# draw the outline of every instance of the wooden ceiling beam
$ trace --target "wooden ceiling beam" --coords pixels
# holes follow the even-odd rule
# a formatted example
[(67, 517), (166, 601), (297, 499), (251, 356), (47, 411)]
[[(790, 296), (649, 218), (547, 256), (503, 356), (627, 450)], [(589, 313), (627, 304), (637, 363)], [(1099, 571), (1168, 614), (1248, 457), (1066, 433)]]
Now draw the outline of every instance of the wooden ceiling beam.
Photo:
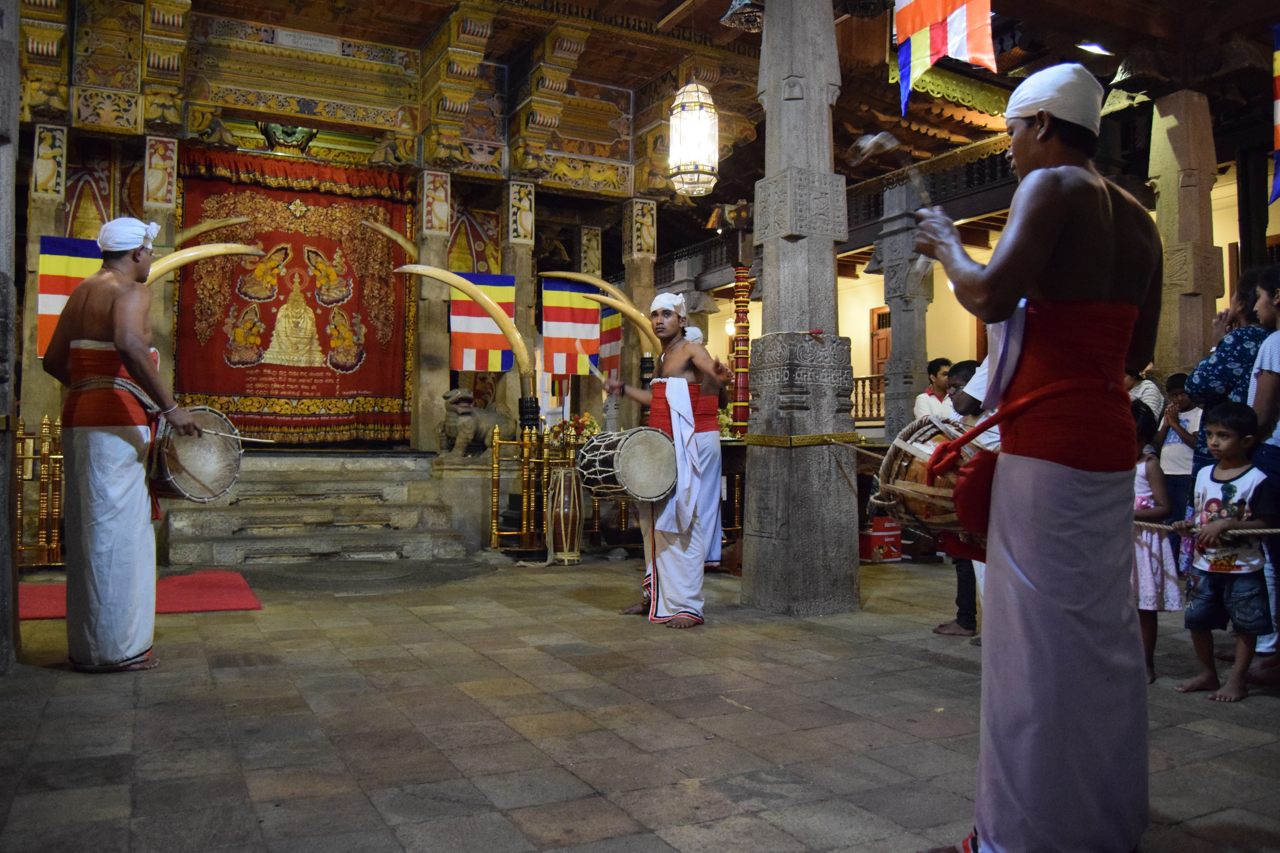
[(706, 1), (704, 0), (674, 0), (659, 16), (655, 29), (659, 32), (665, 32), (673, 28)]

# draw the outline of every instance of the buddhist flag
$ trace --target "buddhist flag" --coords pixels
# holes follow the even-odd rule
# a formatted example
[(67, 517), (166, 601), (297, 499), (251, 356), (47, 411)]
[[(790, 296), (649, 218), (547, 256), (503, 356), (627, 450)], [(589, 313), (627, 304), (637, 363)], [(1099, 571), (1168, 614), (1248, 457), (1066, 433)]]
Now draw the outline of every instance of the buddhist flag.
[(1274, 203), (1280, 196), (1280, 23), (1272, 27), (1273, 47), (1273, 126), (1274, 138), (1273, 142), (1275, 154), (1273, 154), (1274, 168), (1273, 185), (1269, 203)]
[[(584, 293), (594, 294), (599, 291), (591, 285), (548, 277), (543, 279), (542, 310), (543, 359), (545, 372), (556, 377), (589, 374), (591, 364), (598, 364), (599, 358), (601, 323), (599, 304), (583, 297)], [(585, 355), (578, 350), (579, 341)]]
[(620, 377), (621, 363), (622, 329), (622, 315), (613, 308), (602, 307), (601, 313), (600, 336), (600, 368), (606, 375), (616, 378)]
[[(510, 370), (515, 362), (509, 343), (494, 320), (471, 297), (452, 289), (450, 305), (450, 369), (460, 371), (500, 372)], [(472, 273), (460, 273), (461, 277), (475, 284), (499, 306), (510, 318), (514, 319), (515, 289), (515, 276)]]
[(898, 41), (898, 56), (901, 111), (905, 115), (912, 84), (944, 55), (997, 71), (992, 38), (990, 0), (895, 0), (895, 29)]
[(44, 356), (61, 313), (71, 293), (85, 278), (94, 273), (102, 266), (102, 254), (95, 240), (61, 237), (41, 236), (38, 264), (37, 325), (37, 357)]

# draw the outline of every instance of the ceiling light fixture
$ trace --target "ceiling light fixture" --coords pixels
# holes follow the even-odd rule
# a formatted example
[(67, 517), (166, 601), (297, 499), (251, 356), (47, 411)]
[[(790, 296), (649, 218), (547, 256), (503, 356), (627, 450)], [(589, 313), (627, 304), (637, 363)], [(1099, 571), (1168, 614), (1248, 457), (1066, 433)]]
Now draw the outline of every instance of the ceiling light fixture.
[(669, 177), (677, 193), (688, 196), (702, 196), (711, 192), (717, 180), (719, 147), (718, 114), (709, 91), (705, 86), (694, 81), (679, 90), (671, 107), (670, 118)]

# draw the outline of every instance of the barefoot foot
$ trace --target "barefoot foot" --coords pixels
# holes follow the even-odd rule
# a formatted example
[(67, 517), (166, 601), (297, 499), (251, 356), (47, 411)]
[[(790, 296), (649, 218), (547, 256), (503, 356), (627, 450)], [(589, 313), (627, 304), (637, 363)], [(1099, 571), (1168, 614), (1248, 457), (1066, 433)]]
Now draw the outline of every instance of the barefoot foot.
[(650, 600), (646, 598), (619, 611), (620, 615), (645, 615), (649, 612), (650, 606)]
[(1221, 686), (1218, 678), (1216, 674), (1208, 672), (1203, 672), (1199, 675), (1186, 681), (1182, 682), (1175, 686), (1175, 690), (1182, 693), (1216, 690)]
[(685, 614), (677, 614), (666, 623), (666, 627), (676, 629), (689, 629), (701, 624), (701, 621), (692, 616)]
[(1153, 666), (1149, 665), (1147, 667), (1147, 684), (1153, 684), (1156, 679), (1156, 674)]
[(961, 626), (958, 622), (954, 620), (937, 626), (933, 629), (933, 633), (946, 636), (969, 637), (974, 637), (977, 632), (973, 629), (968, 629)]
[(1229, 678), (1226, 684), (1221, 688), (1210, 694), (1207, 698), (1213, 701), (1219, 702), (1232, 703), (1240, 701), (1247, 697), (1248, 693), (1247, 686), (1242, 679)]

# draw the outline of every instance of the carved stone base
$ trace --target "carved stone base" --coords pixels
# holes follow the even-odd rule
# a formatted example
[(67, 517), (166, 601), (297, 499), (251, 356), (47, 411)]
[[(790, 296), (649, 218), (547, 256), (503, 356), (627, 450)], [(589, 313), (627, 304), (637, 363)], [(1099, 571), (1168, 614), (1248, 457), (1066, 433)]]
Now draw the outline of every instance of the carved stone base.
[(768, 442), (768, 436), (783, 439), (764, 446), (749, 444), (747, 456), (748, 483), (744, 519), (743, 604), (773, 612), (800, 616), (854, 610), (858, 605), (856, 458), (851, 448), (834, 445), (785, 446), (789, 437), (828, 435), (854, 432), (849, 403), (853, 383), (849, 339), (798, 333), (774, 333), (753, 342), (750, 379), (752, 395), (749, 435)]

